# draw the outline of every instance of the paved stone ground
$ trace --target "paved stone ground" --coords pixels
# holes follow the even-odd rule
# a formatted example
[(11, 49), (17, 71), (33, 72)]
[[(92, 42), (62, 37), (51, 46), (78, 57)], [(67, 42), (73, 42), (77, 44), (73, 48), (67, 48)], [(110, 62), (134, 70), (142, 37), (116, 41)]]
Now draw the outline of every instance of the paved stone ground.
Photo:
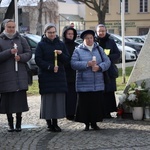
[(135, 121), (127, 119), (120, 119), (116, 118), (110, 119), (105, 119), (102, 123), (98, 123), (101, 129), (100, 131), (92, 131), (94, 130), (87, 131), (83, 131), (84, 125), (80, 123), (69, 121), (65, 119), (58, 120), (63, 132), (57, 133), (48, 132), (46, 128), (47, 128), (45, 121), (40, 119), (39, 118), (40, 96), (28, 96), (28, 101), (30, 109), (28, 112), (23, 112), (22, 132), (17, 133), (15, 132), (11, 133), (7, 132), (7, 123), (5, 115), (0, 114), (0, 150), (150, 150), (150, 121)]

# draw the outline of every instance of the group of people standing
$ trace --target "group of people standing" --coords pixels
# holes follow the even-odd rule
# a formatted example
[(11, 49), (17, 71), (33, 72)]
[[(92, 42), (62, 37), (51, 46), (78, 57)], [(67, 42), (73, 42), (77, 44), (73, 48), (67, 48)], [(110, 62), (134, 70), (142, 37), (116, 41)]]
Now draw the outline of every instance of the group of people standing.
[[(113, 64), (120, 58), (120, 53), (114, 41), (109, 38), (105, 25), (99, 24), (96, 28), (96, 33), (92, 30), (84, 30), (80, 36), (83, 40), (83, 43), (79, 44), (75, 42), (77, 35), (77, 31), (71, 26), (64, 27), (62, 35), (62, 42), (57, 35), (57, 30), (55, 24), (49, 23), (44, 26), (44, 33), (36, 48), (35, 55), (35, 61), (39, 69), (38, 73), (39, 91), (41, 97), (40, 118), (46, 120), (48, 131), (57, 132), (61, 132), (61, 128), (58, 124), (58, 119), (66, 117), (67, 119), (77, 121), (85, 124), (85, 131), (87, 131), (91, 128), (95, 130), (99, 130), (97, 123), (105, 118), (111, 118), (110, 113), (117, 110), (116, 102), (114, 93), (116, 89), (116, 77), (112, 73)], [(0, 113), (7, 115), (8, 123), (9, 127), (8, 132), (18, 131), (17, 132), (21, 131), (21, 126), (22, 112), (30, 110), (28, 108), (26, 91), (28, 90), (26, 63), (31, 57), (31, 52), (26, 40), (15, 30), (15, 22), (10, 19), (6, 19), (4, 25), (4, 30), (0, 35), (0, 91), (1, 95), (0, 102)], [(104, 83), (104, 71), (108, 70), (110, 81), (108, 84)], [(14, 128), (13, 113), (16, 113), (16, 125)], [(17, 62), (18, 70), (14, 70)], [(106, 48), (110, 53), (104, 53)], [(17, 48), (13, 46), (17, 43)], [(4, 77), (8, 75), (8, 78)]]

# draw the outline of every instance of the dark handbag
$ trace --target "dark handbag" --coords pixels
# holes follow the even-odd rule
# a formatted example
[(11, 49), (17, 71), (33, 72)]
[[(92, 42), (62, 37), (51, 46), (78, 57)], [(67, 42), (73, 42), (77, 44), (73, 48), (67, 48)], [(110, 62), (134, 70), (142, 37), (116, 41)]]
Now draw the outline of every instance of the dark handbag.
[(119, 71), (116, 65), (115, 64), (111, 64), (110, 69), (109, 67), (108, 72), (110, 76), (110, 77), (115, 78), (117, 78), (119, 75)]
[(105, 71), (103, 72), (104, 82), (105, 84), (110, 83), (110, 78), (108, 72), (109, 71)]
[[(104, 82), (106, 84), (110, 83), (111, 79), (110, 81), (110, 77), (108, 71), (109, 70), (107, 70), (103, 72)], [(98, 46), (98, 50), (103, 62), (104, 62), (103, 58), (100, 51), (100, 48)]]

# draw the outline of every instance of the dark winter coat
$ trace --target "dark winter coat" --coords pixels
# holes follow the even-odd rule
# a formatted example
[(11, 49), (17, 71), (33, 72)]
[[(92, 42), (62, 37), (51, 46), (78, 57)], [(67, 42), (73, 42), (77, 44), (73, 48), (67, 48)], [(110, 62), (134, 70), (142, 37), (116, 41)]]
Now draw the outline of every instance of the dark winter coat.
[(108, 91), (116, 91), (116, 76), (114, 76), (113, 72), (114, 68), (114, 64), (120, 59), (120, 52), (114, 40), (109, 37), (110, 36), (107, 32), (106, 35), (104, 38), (101, 38), (97, 36), (96, 39), (96, 40), (103, 49), (103, 50), (106, 49), (110, 49), (110, 54), (107, 56), (110, 58), (111, 64), (108, 70), (109, 77), (111, 78), (111, 82), (107, 84), (106, 83), (105, 90)]
[[(13, 39), (8, 39), (3, 32), (0, 36), (0, 93), (13, 92), (20, 90), (27, 90), (28, 88), (28, 79), (26, 67), (26, 62), (30, 60), (32, 54), (29, 46), (26, 40), (27, 39), (22, 38), (18, 32), (17, 32)], [(14, 54), (11, 54), (11, 49), (13, 48), (14, 44), (15, 43), (16, 43), (18, 47), (18, 54), (20, 57), (20, 61), (18, 61), (18, 71), (15, 71), (15, 63)]]
[[(67, 48), (70, 55), (70, 60), (71, 58), (71, 57), (76, 46), (80, 45), (79, 44), (75, 42), (76, 36), (77, 38), (77, 31), (73, 28), (69, 26), (70, 27), (65, 27), (63, 31), (62, 36), (63, 41), (65, 44)], [(72, 69), (70, 62), (69, 63), (65, 65), (66, 76), (67, 78), (67, 82), (72, 83), (70, 82), (75, 82), (76, 71)], [(74, 34), (74, 36), (73, 40), (67, 39), (66, 36), (66, 32), (69, 30), (73, 30)]]
[[(46, 37), (43, 37), (41, 41), (41, 42), (38, 43), (35, 54), (35, 59), (36, 63), (39, 68), (39, 72), (38, 74), (39, 80), (39, 84), (40, 94), (45, 94), (52, 93), (57, 92), (55, 93), (67, 92), (67, 87), (66, 76), (64, 66), (64, 64), (69, 62), (70, 58), (69, 59), (69, 54), (63, 42), (59, 40), (58, 36), (57, 38), (56, 38), (52, 41)], [(58, 55), (58, 72), (56, 73), (54, 73), (54, 50), (61, 50), (62, 52), (62, 54)]]

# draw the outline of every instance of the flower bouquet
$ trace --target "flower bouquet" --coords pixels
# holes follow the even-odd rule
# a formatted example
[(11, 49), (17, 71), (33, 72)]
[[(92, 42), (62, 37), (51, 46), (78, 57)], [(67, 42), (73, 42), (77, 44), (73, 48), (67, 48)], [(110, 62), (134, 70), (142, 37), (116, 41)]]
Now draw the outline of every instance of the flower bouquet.
[(135, 82), (130, 84), (130, 86), (127, 92), (128, 93), (123, 93), (119, 98), (119, 104), (123, 104), (127, 106), (128, 107), (143, 107), (147, 105), (150, 105), (150, 99), (149, 88), (146, 88), (146, 82), (144, 81), (140, 84), (142, 85), (139, 85)]

